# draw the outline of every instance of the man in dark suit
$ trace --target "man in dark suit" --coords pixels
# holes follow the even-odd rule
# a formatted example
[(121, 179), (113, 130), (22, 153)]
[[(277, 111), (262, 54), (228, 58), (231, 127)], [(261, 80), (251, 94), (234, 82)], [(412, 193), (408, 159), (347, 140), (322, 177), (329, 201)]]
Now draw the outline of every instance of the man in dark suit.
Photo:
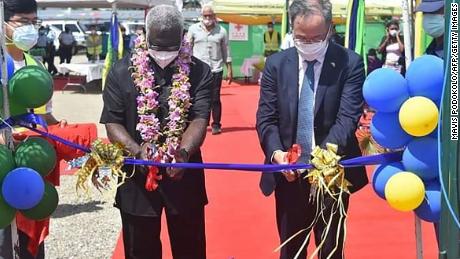
[[(188, 169), (186, 173), (181, 169), (159, 170), (163, 177), (155, 191), (145, 190), (147, 174), (145, 169), (137, 167), (135, 172), (117, 191), (115, 206), (120, 209), (122, 221), (125, 259), (162, 259), (162, 246), (160, 238), (161, 224), (161, 215), (165, 209), (173, 259), (206, 258), (206, 243), (205, 236), (204, 207), (207, 203), (204, 174), (204, 170)], [(146, 18), (147, 33), (146, 42), (148, 49), (141, 47), (134, 49), (132, 54), (148, 51), (147, 55), (143, 54), (147, 60), (147, 73), (153, 74), (156, 87), (150, 90), (158, 95), (158, 108), (151, 112), (164, 125), (168, 120), (172, 84), (177, 82), (179, 68), (176, 59), (186, 55), (180, 52), (183, 29), (183, 16), (175, 7), (167, 5), (158, 5), (150, 10)], [(139, 61), (131, 61), (131, 56), (127, 55), (113, 66), (108, 76), (103, 95), (104, 105), (100, 122), (105, 124), (108, 137), (112, 142), (121, 142), (131, 154), (142, 159), (154, 159), (151, 143), (140, 135), (139, 122), (141, 116), (138, 112), (137, 103), (140, 99), (140, 87), (135, 85), (132, 74)], [(188, 75), (190, 84), (189, 94), (193, 102), (187, 114), (187, 125), (181, 137), (180, 145), (174, 151), (174, 161), (179, 162), (202, 162), (200, 148), (204, 140), (210, 113), (212, 76), (210, 67), (192, 56), (191, 62), (187, 65), (190, 70)], [(156, 146), (165, 142), (164, 138), (160, 136)], [(124, 171), (128, 173), (133, 172), (132, 168), (124, 167)], [(150, 125), (148, 130), (154, 130)], [(165, 133), (163, 126), (161, 133)]]
[[(257, 113), (257, 129), (261, 145), (266, 157), (266, 163), (287, 164), (286, 151), (296, 142), (303, 148), (299, 163), (309, 163), (311, 148), (317, 145), (325, 148), (326, 143), (338, 144), (338, 153), (345, 159), (361, 155), (355, 133), (357, 123), (362, 113), (363, 100), (362, 87), (365, 76), (363, 61), (357, 54), (338, 45), (330, 40), (332, 15), (332, 7), (329, 0), (294, 0), (289, 9), (292, 24), (295, 47), (273, 55), (267, 59), (262, 79), (259, 106)], [(275, 192), (277, 224), (280, 238), (282, 243), (301, 230), (310, 226), (316, 213), (316, 203), (309, 201), (310, 184), (295, 172), (263, 173), (260, 186), (265, 196)], [(325, 258), (332, 254), (332, 258), (343, 258), (343, 225), (337, 212), (332, 221), (332, 226), (320, 251), (319, 258)], [(346, 178), (352, 183), (351, 192), (357, 191), (368, 183), (364, 167), (346, 169)], [(280, 259), (293, 259), (307, 237), (307, 231), (293, 239), (282, 248)], [(313, 227), (317, 246), (327, 223), (321, 217)], [(334, 201), (330, 196), (325, 196), (326, 207), (323, 212), (327, 219), (330, 214)], [(348, 207), (348, 195), (344, 196), (345, 209)], [(305, 247), (298, 258), (306, 258)], [(339, 229), (341, 234), (336, 242)]]

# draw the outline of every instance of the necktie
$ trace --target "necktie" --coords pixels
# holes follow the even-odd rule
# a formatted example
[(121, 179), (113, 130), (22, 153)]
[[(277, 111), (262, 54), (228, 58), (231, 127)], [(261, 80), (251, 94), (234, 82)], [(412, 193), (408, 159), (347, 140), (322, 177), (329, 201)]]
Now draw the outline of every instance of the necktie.
[(312, 144), (314, 116), (314, 106), (313, 108), (314, 100), (314, 84), (315, 80), (314, 75), (314, 65), (318, 61), (314, 60), (312, 61), (307, 61), (307, 67), (303, 81), (298, 104), (298, 110), (297, 131), (296, 138), (297, 142), (301, 147), (301, 155), (298, 161), (300, 163), (305, 163), (309, 162), (310, 155), (312, 148)]

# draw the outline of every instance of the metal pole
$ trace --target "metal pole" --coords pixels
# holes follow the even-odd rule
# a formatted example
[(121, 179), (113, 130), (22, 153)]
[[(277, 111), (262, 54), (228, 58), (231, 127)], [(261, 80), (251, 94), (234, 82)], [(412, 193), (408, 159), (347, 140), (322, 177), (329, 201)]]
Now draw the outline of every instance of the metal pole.
[[(8, 84), (8, 77), (6, 55), (6, 41), (3, 23), (0, 27), (0, 51), (1, 73), (1, 81), (3, 97), (3, 105), (1, 114), (5, 119), (10, 117), (10, 113), (9, 104), (7, 82)], [(11, 233), (11, 248), (12, 258), (19, 258), (19, 256), (16, 252), (19, 245), (18, 235), (17, 231), (16, 220), (13, 220), (10, 227)], [(14, 147), (11, 129), (8, 127), (0, 131), (0, 133), (3, 137), (5, 141), (5, 145), (13, 151)], [(3, 0), (0, 0), (0, 21), (4, 21), (4, 4)], [(3, 234), (8, 233), (8, 231), (4, 231)], [(9, 242), (6, 239), (5, 242)]]

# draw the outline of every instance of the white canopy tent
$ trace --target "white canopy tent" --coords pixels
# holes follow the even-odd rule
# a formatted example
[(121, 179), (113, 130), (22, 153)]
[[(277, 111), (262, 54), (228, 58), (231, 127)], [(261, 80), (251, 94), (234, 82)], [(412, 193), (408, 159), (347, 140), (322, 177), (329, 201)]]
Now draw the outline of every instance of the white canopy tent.
[[(270, 21), (274, 21), (281, 22), (282, 16), (286, 2), (285, 0), (253, 0), (248, 2), (247, 0), (213, 0), (212, 3), (217, 16), (224, 21), (229, 22), (243, 24), (265, 24)], [(382, 15), (389, 16), (401, 15), (401, 0), (365, 0), (366, 10), (366, 16), (380, 16)], [(333, 8), (334, 22), (337, 24), (344, 23), (347, 15), (347, 8), (349, 0), (331, 0)]]
[(160, 4), (169, 4), (178, 6), (179, 9), (182, 9), (182, 0), (119, 0), (37, 0), (38, 7), (43, 8), (51, 7), (58, 8), (112, 8), (115, 6), (118, 8), (140, 8), (147, 9)]

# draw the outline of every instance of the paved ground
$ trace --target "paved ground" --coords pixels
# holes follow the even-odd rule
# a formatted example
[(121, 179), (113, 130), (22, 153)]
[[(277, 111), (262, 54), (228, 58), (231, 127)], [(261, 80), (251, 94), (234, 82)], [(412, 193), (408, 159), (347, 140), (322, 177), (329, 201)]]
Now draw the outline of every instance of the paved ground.
[[(75, 189), (76, 176), (65, 175), (61, 177), (61, 185), (58, 189), (61, 203), (51, 219), (50, 235), (46, 241), (47, 258), (53, 259), (58, 258), (66, 259), (70, 258), (81, 259), (94, 258), (101, 259), (110, 258), (119, 234), (121, 228), (121, 224), (118, 212), (112, 205), (113, 199), (108, 197), (104, 197), (96, 191), (92, 192), (91, 199), (78, 198)], [(101, 138), (106, 136), (103, 126), (98, 124), (99, 118), (102, 108), (101, 89), (90, 89), (86, 94), (79, 92), (79, 88), (75, 88), (76, 91), (55, 92), (53, 98), (53, 106), (54, 114), (57, 119), (65, 119), (72, 123), (96, 123), (98, 126), (98, 134)], [(81, 56), (77, 56), (72, 62), (82, 62), (85, 58)]]

